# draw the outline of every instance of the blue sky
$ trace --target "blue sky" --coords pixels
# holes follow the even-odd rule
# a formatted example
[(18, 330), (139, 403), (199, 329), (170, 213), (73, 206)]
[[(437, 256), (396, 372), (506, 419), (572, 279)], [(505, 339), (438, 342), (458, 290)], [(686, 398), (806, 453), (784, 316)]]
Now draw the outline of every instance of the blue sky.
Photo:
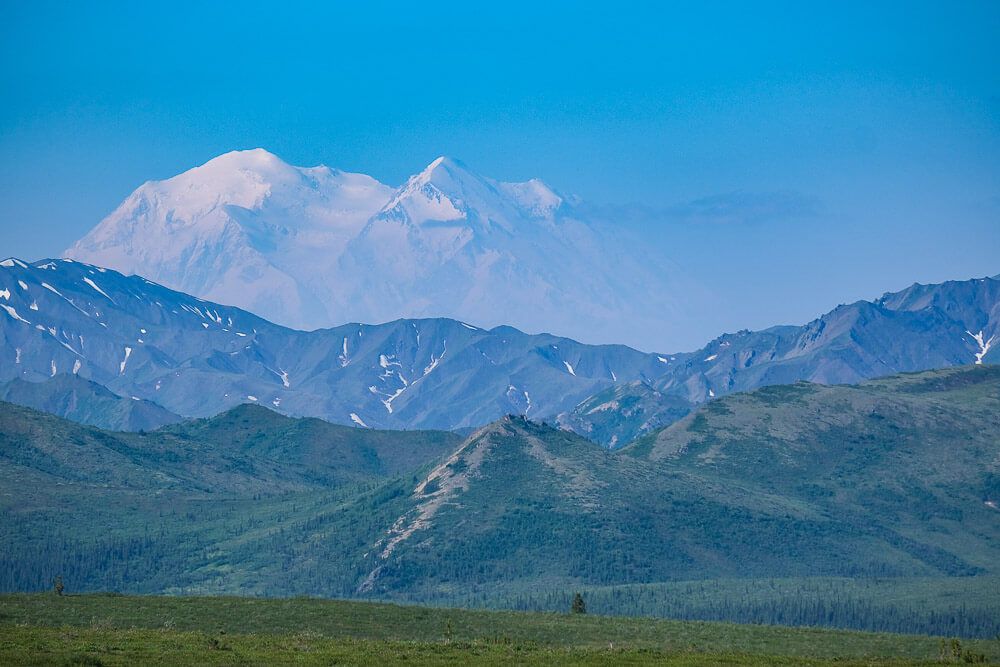
[(643, 233), (717, 297), (691, 334), (691, 341), (738, 328), (804, 321), (833, 306), (912, 283), (1000, 274), (1000, 3), (765, 3), (750, 9), (746, 3), (499, 3), (484, 9), (476, 3), (295, 3), (178, 3), (148, 7), (141, 3), (38, 3), (7, 4), (0, 30), (0, 254), (36, 258), (58, 254), (145, 180), (168, 177), (230, 149), (263, 146), (297, 165), (325, 164), (367, 173), (395, 185), (440, 154), (455, 155), (479, 172), (506, 180), (540, 177), (561, 191), (625, 212), (620, 223)]

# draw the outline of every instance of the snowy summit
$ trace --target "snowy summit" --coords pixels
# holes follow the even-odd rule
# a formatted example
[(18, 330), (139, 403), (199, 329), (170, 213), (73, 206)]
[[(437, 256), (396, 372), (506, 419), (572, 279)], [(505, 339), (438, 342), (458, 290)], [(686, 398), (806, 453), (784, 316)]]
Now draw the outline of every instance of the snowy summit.
[(352, 321), (381, 322), (404, 317), (449, 317), (489, 327), (506, 323), (527, 331), (549, 331), (595, 342), (622, 342), (646, 348), (662, 347), (681, 304), (682, 282), (676, 270), (662, 261), (636, 261), (643, 253), (639, 243), (629, 241), (597, 221), (586, 219), (542, 180), (506, 184), (477, 174), (456, 159), (440, 157), (395, 189), (371, 177), (324, 167), (294, 167), (263, 149), (230, 152), (172, 178), (143, 184), (90, 232), (64, 253), (65, 257), (136, 274), (205, 299), (235, 305), (282, 324), (308, 330)]

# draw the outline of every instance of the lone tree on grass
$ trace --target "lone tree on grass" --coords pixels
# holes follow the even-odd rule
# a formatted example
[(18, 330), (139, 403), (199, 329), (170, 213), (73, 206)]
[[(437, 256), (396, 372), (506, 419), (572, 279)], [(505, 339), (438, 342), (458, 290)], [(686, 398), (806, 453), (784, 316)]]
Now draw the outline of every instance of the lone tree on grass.
[(572, 602), (571, 608), (571, 612), (575, 614), (586, 614), (586, 605), (584, 600), (581, 594), (577, 592), (574, 595)]

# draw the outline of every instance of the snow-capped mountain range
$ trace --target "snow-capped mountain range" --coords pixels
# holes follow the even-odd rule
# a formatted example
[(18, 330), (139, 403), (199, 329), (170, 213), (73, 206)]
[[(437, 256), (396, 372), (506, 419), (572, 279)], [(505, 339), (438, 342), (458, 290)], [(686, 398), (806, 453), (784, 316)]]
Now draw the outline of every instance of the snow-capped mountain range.
[(384, 322), (403, 317), (448, 317), (490, 327), (505, 324), (530, 332), (554, 332), (589, 342), (617, 342), (650, 349), (665, 347), (696, 287), (665, 259), (647, 256), (642, 245), (596, 220), (587, 220), (577, 207), (539, 180), (508, 184), (478, 175), (456, 160), (441, 156), (397, 189), (364, 175), (324, 167), (295, 168), (263, 149), (230, 152), (170, 179), (144, 183), (94, 229), (64, 253), (65, 257), (144, 277), (198, 297), (243, 308), (279, 324), (302, 329), (334, 326), (352, 321)]
[(293, 415), (314, 416), (349, 425), (403, 429), (475, 427), (508, 413), (544, 416), (566, 411), (588, 396), (616, 382), (657, 378), (665, 364), (659, 357), (620, 345), (593, 346), (550, 335), (529, 335), (507, 326), (487, 330), (452, 319), (397, 320), (379, 325), (354, 324), (308, 332), (282, 327), (241, 309), (205, 301), (134, 276), (69, 260), (44, 260), (30, 264), (13, 258), (0, 262), (0, 383), (17, 378), (39, 383), (62, 374), (78, 375), (107, 387), (120, 396), (152, 401), (181, 416), (208, 417), (248, 401)]
[[(646, 353), (621, 345), (589, 345), (550, 335), (530, 335), (505, 325), (488, 330), (449, 318), (400, 320), (379, 325), (351, 324), (309, 332), (282, 327), (241, 309), (205, 301), (134, 276), (69, 260), (46, 260), (30, 263), (13, 258), (0, 261), (0, 384), (16, 379), (52, 383), (61, 374), (79, 375), (129, 399), (151, 401), (182, 417), (209, 416), (249, 401), (293, 415), (318, 417), (344, 424), (390, 428), (460, 428), (485, 424), (505, 414), (523, 414), (535, 419), (558, 418), (563, 425), (609, 445), (622, 444), (635, 435), (678, 418), (694, 406), (729, 393), (801, 380), (840, 384), (896, 372), (1000, 361), (1000, 279), (988, 278), (914, 286), (878, 299), (842, 306), (802, 326), (781, 326), (720, 336), (694, 352), (670, 354)], [(64, 407), (89, 391), (84, 387), (56, 383), (48, 389), (33, 387), (34, 398), (24, 396), (24, 383), (4, 394), (6, 400), (37, 405), (57, 405), (61, 414), (73, 414)], [(100, 413), (121, 415), (124, 410), (105, 401)]]

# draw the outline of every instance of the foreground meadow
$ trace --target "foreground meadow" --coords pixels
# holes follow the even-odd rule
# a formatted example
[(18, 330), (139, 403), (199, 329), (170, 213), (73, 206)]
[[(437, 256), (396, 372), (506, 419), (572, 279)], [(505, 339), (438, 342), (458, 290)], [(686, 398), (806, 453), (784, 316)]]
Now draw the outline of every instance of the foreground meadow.
[(0, 596), (0, 663), (24, 665), (68, 664), (91, 665), (155, 664), (164, 665), (207, 664), (372, 664), (403, 663), (411, 665), (504, 664), (827, 665), (873, 665), (940, 664), (944, 662), (1000, 662), (1000, 640), (966, 640), (959, 644), (933, 637), (817, 629), (541, 613), (491, 612), (310, 599), (263, 600), (226, 597), (155, 597), (151, 596), (20, 594)]

